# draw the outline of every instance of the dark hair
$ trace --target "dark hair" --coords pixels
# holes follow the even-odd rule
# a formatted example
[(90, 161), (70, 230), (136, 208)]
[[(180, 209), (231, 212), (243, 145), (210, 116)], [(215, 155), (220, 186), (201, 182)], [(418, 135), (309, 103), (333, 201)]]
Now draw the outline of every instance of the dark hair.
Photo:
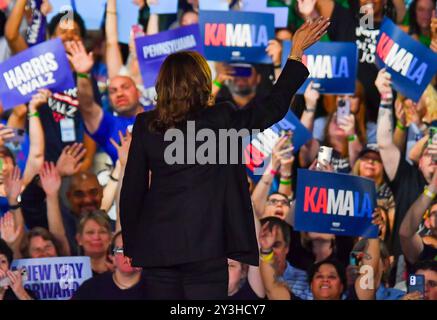
[(211, 71), (206, 61), (203, 56), (196, 52), (190, 51), (181, 51), (169, 55), (162, 64), (156, 83), (157, 101), (156, 109), (152, 113), (152, 118), (149, 128), (152, 132), (164, 132), (166, 129), (174, 127), (193, 116), (199, 111), (207, 107), (211, 100), (211, 90), (212, 86)]
[(414, 265), (412, 269), (415, 270), (412, 272), (416, 273), (419, 270), (428, 270), (437, 273), (437, 261), (435, 260), (421, 260), (423, 261), (419, 261), (415, 264)]
[[(419, 0), (414, 0), (411, 4), (409, 8), (408, 13), (410, 18), (409, 25), (410, 25), (409, 34), (415, 34), (419, 35), (421, 34), (419, 25), (418, 24), (416, 12), (417, 5)], [(435, 7), (436, 0), (430, 0), (432, 1), (434, 5), (433, 7)]]
[(1, 10), (0, 11), (0, 38), (4, 36), (5, 28), (6, 21), (7, 21), (5, 13)]
[(24, 238), (22, 244), (21, 248), (21, 252), (24, 258), (30, 258), (30, 251), (29, 253), (31, 239), (38, 236), (42, 238), (46, 241), (51, 241), (55, 247), (56, 253), (59, 256), (61, 252), (61, 245), (52, 233), (46, 229), (42, 227), (35, 227), (29, 231)]
[(120, 231), (119, 231), (115, 233), (112, 238), (110, 249), (111, 250), (109, 254), (113, 255), (112, 254), (114, 253), (112, 253), (115, 247), (115, 243), (116, 239), (120, 236), (122, 236), (122, 232)]
[(329, 258), (311, 265), (308, 270), (308, 281), (311, 286), (311, 284), (315, 275), (319, 270), (322, 265), (328, 264), (333, 266), (336, 270), (341, 282), (343, 286), (343, 293), (347, 288), (347, 286), (346, 271), (342, 263), (335, 259)]
[(288, 200), (289, 198), (286, 194), (279, 192), (275, 192), (271, 193), (269, 196), (268, 194), (268, 198), (269, 200), (271, 196), (274, 195), (278, 195), (282, 196), (286, 199)]
[(11, 151), (10, 149), (5, 146), (0, 146), (0, 158), (4, 158), (6, 157), (11, 158), (14, 165), (16, 164), (14, 155)]
[(13, 259), (13, 252), (9, 247), (6, 242), (2, 239), (0, 239), (0, 254), (1, 254), (5, 255), (9, 265), (10, 266)]
[[(61, 21), (65, 16), (67, 11), (62, 11), (55, 15), (50, 21), (47, 28), (50, 36), (53, 36), (55, 32), (57, 27)], [(79, 26), (81, 37), (84, 38), (86, 37), (86, 29), (84, 21), (82, 17), (77, 12), (73, 11), (73, 19), (75, 23)]]
[(179, 23), (181, 23), (184, 16), (184, 15), (189, 13), (196, 14), (198, 17), (198, 12), (197, 12), (193, 10), (185, 10), (181, 15), (179, 21)]
[(260, 219), (261, 226), (268, 222), (270, 230), (274, 227), (272, 226), (278, 226), (281, 230), (285, 241), (288, 247), (291, 241), (291, 237), (290, 226), (283, 220), (277, 217), (270, 216)]

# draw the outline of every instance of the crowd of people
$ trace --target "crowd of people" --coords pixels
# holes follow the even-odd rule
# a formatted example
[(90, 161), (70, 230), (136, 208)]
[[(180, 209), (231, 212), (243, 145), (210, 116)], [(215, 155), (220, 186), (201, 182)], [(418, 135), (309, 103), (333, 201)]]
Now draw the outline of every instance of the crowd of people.
[[(253, 209), (254, 231), (260, 251), (259, 267), (228, 259), (228, 299), (260, 300), (437, 300), (437, 144), (430, 135), (430, 128), (437, 127), (437, 82), (434, 78), (417, 103), (394, 91), (389, 71), (377, 68), (375, 63), (376, 41), (383, 18), (388, 17), (413, 38), (437, 53), (437, 17), (436, 0), (268, 0), (269, 6), (285, 6), (289, 8), (288, 27), (275, 29), (275, 39), (271, 39), (265, 53), (272, 59), (272, 64), (251, 64), (250, 76), (234, 76), (228, 62), (208, 61), (213, 77), (211, 92), (216, 101), (229, 100), (241, 111), (252, 102), (266, 97), (281, 72), (282, 42), (292, 39), (294, 32), (306, 21), (326, 17), (332, 22), (321, 41), (343, 41), (356, 43), (359, 51), (355, 95), (323, 95), (311, 83), (302, 95), (295, 95), (290, 108), (314, 136), (295, 153), (287, 135), (280, 136), (273, 149), (269, 166), (257, 182), (248, 176)], [(13, 259), (82, 256), (90, 256), (92, 277), (83, 283), (73, 295), (72, 299), (147, 299), (152, 295), (144, 280), (144, 273), (124, 253), (121, 225), (120, 194), (136, 115), (154, 109), (156, 89), (144, 87), (133, 36), (154, 34), (167, 30), (198, 23), (199, 5), (198, 0), (180, 0), (177, 14), (151, 15), (148, 4), (155, 1), (135, 0), (140, 18), (135, 24), (142, 31), (131, 34), (130, 44), (120, 44), (117, 26), (117, 0), (108, 0), (101, 30), (89, 32), (79, 13), (73, 12), (73, 28), (62, 28), (63, 13), (55, 14), (47, 24), (48, 39), (60, 38), (66, 50), (75, 81), (75, 87), (62, 93), (40, 89), (28, 104), (4, 111), (0, 97), (0, 279), (9, 279), (8, 284), (0, 288), (0, 300), (27, 300), (39, 298), (23, 283), (22, 275), (10, 269)], [(379, 227), (378, 239), (341, 236), (294, 230), (296, 173), (298, 168), (343, 173), (368, 178), (375, 182), (378, 199), (372, 222)], [(25, 35), (32, 13), (27, 0), (9, 0), (0, 11), (0, 63), (28, 48)], [(424, 275), (424, 292), (406, 292), (409, 274)], [(331, 163), (316, 164), (320, 145), (333, 148)], [(337, 107), (340, 100), (349, 103), (351, 114), (342, 121), (337, 121)], [(74, 139), (67, 139), (63, 127), (65, 118), (73, 123)], [(42, 0), (41, 12), (47, 16), (51, 11), (50, 0)], [(364, 14), (372, 14), (374, 25), (363, 25), (360, 18)], [(373, 269), (373, 276), (367, 286), (361, 285), (368, 275), (365, 268)], [(231, 10), (240, 10), (241, 1), (229, 1)], [(24, 130), (23, 139), (16, 142), (17, 130)]]

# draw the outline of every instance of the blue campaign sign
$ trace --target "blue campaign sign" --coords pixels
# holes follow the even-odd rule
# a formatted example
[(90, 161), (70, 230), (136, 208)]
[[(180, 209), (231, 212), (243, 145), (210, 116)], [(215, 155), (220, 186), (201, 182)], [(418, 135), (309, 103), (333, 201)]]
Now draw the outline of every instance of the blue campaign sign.
[(131, 0), (127, 1), (123, 1), (117, 0), (117, 18), (118, 34), (119, 42), (123, 43), (128, 44), (130, 39), (131, 29), (132, 26), (138, 23), (139, 7), (132, 2)]
[(224, 11), (228, 11), (229, 9), (229, 1), (227, 0), (199, 0), (199, 10), (209, 10)]
[(23, 281), (24, 288), (33, 292), (38, 300), (69, 300), (84, 281), (92, 277), (90, 257), (83, 256), (77, 257), (61, 257), (24, 259), (14, 260), (11, 265), (11, 270), (25, 269), (26, 271)]
[(393, 88), (414, 101), (418, 102), (424, 91), (437, 71), (437, 54), (409, 36), (400, 29), (388, 18), (384, 18), (381, 26), (376, 49), (376, 63), (379, 68), (385, 67), (391, 75)]
[(72, 0), (74, 9), (79, 13), (84, 20), (87, 30), (100, 30), (104, 19), (106, 4), (106, 0), (91, 0), (93, 1), (85, 0)]
[(272, 63), (271, 59), (265, 52), (269, 40), (274, 38), (273, 14), (241, 12), (231, 11), (226, 12), (220, 11), (200, 11), (199, 18), (199, 24), (205, 50), (205, 55), (208, 60), (235, 62)]
[(32, 96), (41, 88), (47, 88), (55, 92), (61, 92), (65, 90), (73, 88), (75, 85), (69, 62), (67, 58), (65, 50), (61, 40), (58, 38), (53, 40), (47, 41), (32, 47), (16, 55), (4, 62), (0, 64), (0, 96), (2, 100), (4, 109), (8, 109), (23, 103), (30, 101)]
[(267, 7), (267, 0), (242, 0), (242, 11), (270, 13), (274, 14), (274, 23), (276, 28), (286, 28), (288, 23), (289, 8), (284, 6), (285, 7)]
[[(299, 89), (297, 94), (303, 94), (306, 88), (311, 81), (318, 84), (318, 91), (323, 94), (354, 94), (355, 90), (355, 82), (357, 73), (358, 59), (358, 50), (355, 43), (347, 42), (318, 42), (305, 51), (302, 60), (307, 67), (310, 73), (309, 77)], [(291, 41), (284, 41), (283, 45), (282, 64), (285, 65), (287, 59), (291, 48)]]
[(256, 181), (262, 176), (269, 163), (270, 157), (274, 146), (281, 135), (282, 130), (293, 132), (292, 141), (294, 148), (294, 153), (296, 154), (302, 145), (312, 138), (312, 133), (306, 129), (300, 121), (290, 109), (283, 119), (269, 128), (261, 132), (254, 136), (249, 136), (245, 141), (245, 147), (244, 156), (246, 167), (252, 179)]
[(295, 224), (295, 229), (301, 231), (325, 233), (348, 236), (360, 236), (370, 238), (376, 238), (378, 235), (378, 227), (372, 224), (372, 217), (376, 203), (376, 193), (374, 181), (364, 178), (347, 174), (325, 172), (302, 169), (298, 169), (296, 193)]
[(36, 45), (46, 40), (46, 32), (47, 18), (42, 14), (41, 10), (42, 0), (30, 0), (30, 7), (32, 11), (32, 18), (30, 23), (27, 29), (26, 36), (26, 41), (29, 47)]
[(159, 33), (154, 35), (141, 37), (135, 39), (136, 45), (137, 55), (144, 85), (146, 88), (155, 86), (154, 85), (162, 63), (169, 54), (184, 50), (189, 50), (196, 51), (203, 54), (203, 48), (199, 30), (199, 26), (195, 24)]
[(67, 11), (67, 10), (72, 11), (73, 9), (73, 5), (71, 0), (50, 0), (50, 3), (52, 7), (52, 11), (47, 15), (47, 21), (50, 22), (53, 17), (58, 14), (62, 12), (63, 13)]
[(152, 14), (173, 14), (177, 13), (178, 5), (178, 0), (155, 0), (155, 4), (150, 3), (149, 6), (151, 15)]

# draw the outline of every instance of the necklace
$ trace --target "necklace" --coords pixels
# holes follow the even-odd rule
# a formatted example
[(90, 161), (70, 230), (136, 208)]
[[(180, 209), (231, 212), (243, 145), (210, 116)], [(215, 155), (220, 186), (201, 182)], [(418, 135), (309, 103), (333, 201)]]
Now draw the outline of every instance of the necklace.
[(131, 285), (125, 285), (119, 282), (121, 281), (117, 280), (116, 273), (114, 272), (112, 276), (113, 279), (115, 283), (119, 288), (123, 290), (128, 289), (134, 286), (135, 285), (137, 284), (135, 283)]

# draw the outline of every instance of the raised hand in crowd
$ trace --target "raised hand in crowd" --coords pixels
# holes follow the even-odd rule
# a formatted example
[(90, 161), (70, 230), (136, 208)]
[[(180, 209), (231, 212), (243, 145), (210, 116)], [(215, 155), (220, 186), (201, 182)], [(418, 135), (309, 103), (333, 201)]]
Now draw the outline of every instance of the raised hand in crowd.
[(53, 7), (50, 2), (49, 0), (42, 0), (41, 8), (40, 10), (43, 15), (46, 16), (53, 11)]
[(278, 79), (280, 75), (281, 71), (282, 50), (282, 43), (279, 41), (275, 39), (271, 40), (269, 40), (266, 50), (267, 55), (271, 57), (272, 61), (274, 67), (275, 79)]
[(234, 75), (234, 71), (233, 69), (229, 64), (220, 62), (216, 62), (215, 65), (216, 73), (216, 77), (213, 82), (212, 90), (211, 94), (214, 98), (217, 95), (225, 81), (229, 80), (233, 80), (234, 78), (233, 73)]
[(352, 114), (350, 114), (346, 116), (338, 119), (338, 124), (340, 128), (344, 131), (346, 136), (351, 136), (356, 134), (355, 121), (355, 116)]
[(13, 128), (8, 127), (1, 123), (0, 124), (0, 146), (3, 146), (7, 141), (9, 139), (13, 138), (15, 134)]
[(291, 166), (294, 160), (294, 156), (292, 152), (293, 152), (294, 148), (292, 144), (287, 144), (291, 137), (288, 135), (282, 135), (275, 144), (272, 151), (271, 164), (271, 169), (276, 171), (284, 166), (287, 167), (283, 170), (291, 173)]
[(9, 285), (6, 286), (2, 288), (0, 288), (0, 300), (3, 300), (5, 291), (9, 289), (10, 288), (14, 293), (19, 300), (33, 300), (31, 296), (27, 293), (23, 286), (23, 281), (21, 273), (21, 270), (15, 271), (8, 270), (6, 271), (0, 269), (0, 280), (2, 279), (9, 278)]
[(316, 5), (317, 0), (297, 0), (297, 9), (301, 16), (306, 20), (310, 19), (310, 21), (317, 18), (318, 17), (318, 13), (315, 7)]
[(304, 93), (305, 107), (304, 111), (310, 112), (314, 113), (316, 110), (317, 103), (320, 97), (320, 95), (319, 91), (314, 88), (314, 83), (315, 82), (311, 81), (306, 88)]
[(49, 197), (54, 196), (58, 196), (58, 193), (61, 187), (61, 177), (54, 163), (52, 162), (45, 162), (43, 166), (40, 171), (40, 177), (41, 185), (48, 198)]
[(0, 233), (1, 239), (3, 239), (11, 249), (14, 255), (14, 259), (17, 259), (21, 257), (20, 250), (20, 245), (24, 235), (24, 226), (16, 223), (14, 214), (11, 212), (7, 212), (0, 220)]
[(318, 162), (318, 161), (317, 157), (311, 164), (308, 169), (310, 170), (314, 170), (328, 172), (335, 172), (335, 170), (332, 164), (331, 163), (323, 162), (324, 163)]
[(85, 74), (89, 73), (92, 68), (94, 64), (94, 60), (92, 52), (87, 53), (87, 52), (82, 41), (69, 41), (65, 43), (68, 58), (75, 72)]
[(387, 72), (385, 68), (383, 68), (379, 70), (377, 77), (375, 81), (375, 85), (379, 92), (381, 96), (382, 100), (387, 97), (392, 95), (392, 84), (391, 77), (390, 73)]
[(118, 158), (122, 167), (126, 166), (130, 144), (132, 140), (132, 133), (128, 130), (126, 130), (126, 134), (124, 137), (121, 131), (118, 132), (120, 139), (120, 144), (118, 144), (113, 138), (109, 138), (112, 145), (116, 148), (118, 154)]
[(18, 166), (14, 166), (7, 170), (3, 170), (4, 183), (4, 187), (7, 198), (10, 205), (16, 205), (18, 200), (17, 200), (22, 191), (22, 185), (21, 172)]
[(39, 110), (39, 109), (42, 105), (47, 104), (48, 100), (52, 95), (52, 92), (48, 89), (39, 89), (37, 93), (33, 95), (31, 101), (30, 101), (28, 106), (30, 114), (31, 113), (33, 113)]
[(80, 171), (81, 163), (86, 154), (86, 150), (82, 143), (74, 143), (74, 144), (66, 146), (63, 150), (61, 154), (56, 163), (56, 167), (58, 171), (61, 176), (70, 176)]

